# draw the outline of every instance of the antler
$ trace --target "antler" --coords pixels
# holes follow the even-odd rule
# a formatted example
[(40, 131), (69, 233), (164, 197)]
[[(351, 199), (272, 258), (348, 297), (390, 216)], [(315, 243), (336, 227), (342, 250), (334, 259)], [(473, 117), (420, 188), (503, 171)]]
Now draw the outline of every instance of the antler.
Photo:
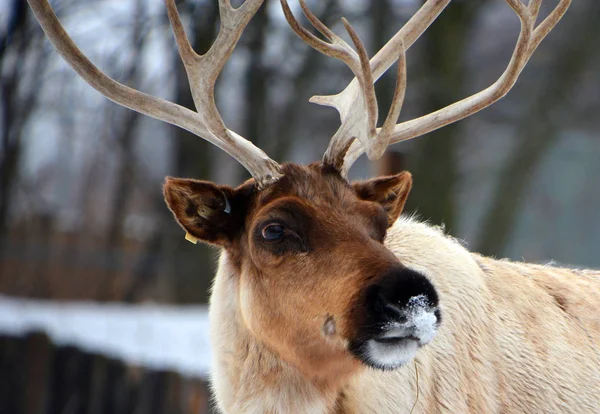
[(255, 179), (260, 188), (278, 179), (281, 175), (279, 165), (268, 157), (262, 150), (226, 127), (217, 109), (214, 98), (215, 83), (224, 65), (234, 49), (244, 29), (263, 2), (263, 0), (247, 0), (237, 10), (232, 7), (229, 0), (219, 0), (221, 27), (217, 38), (210, 50), (204, 55), (199, 55), (194, 52), (188, 40), (175, 4), (175, 0), (165, 0), (169, 18), (180, 54), (186, 70), (197, 113), (179, 105), (144, 93), (128, 87), (112, 79), (95, 66), (81, 51), (66, 32), (46, 0), (28, 0), (33, 12), (50, 41), (57, 51), (78, 74), (89, 84), (109, 99), (121, 105), (141, 113), (180, 127), (203, 138), (227, 152), (242, 164)]
[[(387, 146), (391, 133), (399, 115), (403, 103), (406, 84), (406, 70), (403, 40), (400, 38), (398, 76), (394, 99), (381, 131), (377, 131), (378, 109), (374, 86), (374, 77), (366, 50), (358, 35), (346, 19), (342, 18), (343, 24), (356, 48), (356, 52), (342, 39), (336, 35), (321, 22), (310, 10), (304, 0), (298, 0), (306, 17), (310, 22), (330, 43), (323, 41), (312, 34), (297, 21), (293, 15), (286, 0), (281, 0), (285, 17), (292, 28), (301, 39), (320, 52), (343, 61), (352, 71), (356, 77), (364, 99), (354, 102), (361, 107), (354, 110), (356, 116), (344, 118), (351, 108), (343, 106), (338, 108), (343, 121), (340, 129), (329, 145), (336, 147), (335, 154), (345, 154), (354, 139), (358, 138), (369, 155), (369, 159), (377, 159), (383, 154)], [(340, 169), (343, 162), (343, 157), (330, 157), (326, 153), (325, 162), (331, 164)], [(326, 105), (330, 103), (321, 100), (317, 97), (313, 97), (310, 101)], [(337, 139), (341, 136), (347, 137), (347, 139)]]
[[(535, 23), (538, 16), (542, 0), (530, 0), (527, 6), (520, 0), (505, 0), (517, 14), (521, 22), (521, 31), (511, 59), (505, 71), (496, 82), (489, 87), (473, 95), (439, 110), (416, 119), (396, 124), (397, 117), (404, 93), (405, 84), (404, 53), (445, 8), (451, 0), (428, 0), (397, 34), (390, 40), (370, 62), (369, 68), (362, 66), (363, 72), (360, 76), (355, 74), (356, 78), (340, 94), (328, 96), (316, 96), (311, 98), (311, 102), (336, 108), (341, 116), (341, 125), (332, 139), (322, 162), (333, 165), (345, 176), (358, 157), (365, 151), (370, 160), (381, 156), (387, 145), (403, 141), (417, 137), (469, 116), (492, 104), (505, 96), (512, 87), (529, 59), (540, 43), (555, 26), (569, 7), (571, 0), (560, 0), (554, 10), (536, 27)], [(400, 57), (399, 72), (400, 74), (391, 110), (382, 128), (372, 131), (373, 118), (371, 114), (373, 109), (372, 87), (360, 79), (369, 76), (375, 81), (396, 61)], [(332, 52), (314, 47), (315, 40), (306, 41), (306, 30), (300, 26), (291, 14), (286, 0), (281, 0), (284, 11), (292, 27), (301, 38), (324, 54), (335, 57)], [(318, 26), (302, 0), (299, 1), (310, 22), (323, 34), (323, 29)], [(358, 50), (357, 41), (352, 38)], [(371, 75), (364, 74), (371, 71)], [(331, 34), (327, 38), (331, 40)]]

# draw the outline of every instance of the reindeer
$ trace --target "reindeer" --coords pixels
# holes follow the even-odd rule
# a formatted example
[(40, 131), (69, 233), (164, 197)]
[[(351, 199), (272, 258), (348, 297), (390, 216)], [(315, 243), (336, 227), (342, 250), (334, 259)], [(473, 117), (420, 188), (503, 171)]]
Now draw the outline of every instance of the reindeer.
[[(107, 77), (86, 58), (68, 36), (45, 0), (28, 0), (36, 16), (54, 47), (89, 84), (118, 104), (184, 128), (217, 145), (240, 162), (254, 177), (236, 188), (192, 179), (167, 178), (164, 188), (166, 202), (188, 237), (222, 248), (210, 304), (211, 334), (214, 357), (212, 384), (219, 410), (230, 413), (340, 413), (465, 412), (600, 413), (600, 273), (494, 260), (470, 252), (439, 229), (400, 215), (413, 183), (409, 172), (357, 182), (347, 180), (348, 169), (361, 154), (377, 160), (390, 144), (408, 140), (468, 116), (494, 103), (509, 91), (537, 46), (566, 12), (571, 0), (561, 0), (545, 19), (535, 26), (542, 0), (505, 0), (521, 20), (521, 32), (506, 71), (488, 88), (440, 110), (404, 123), (397, 123), (406, 87), (406, 51), (451, 1), (429, 0), (370, 61), (358, 36), (347, 20), (343, 21), (355, 49), (330, 30), (300, 1), (304, 14), (325, 40), (315, 36), (295, 20), (286, 0), (280, 0), (287, 21), (300, 38), (319, 51), (346, 63), (356, 77), (339, 95), (313, 97), (312, 102), (337, 108), (342, 121), (322, 160), (307, 166), (276, 163), (258, 148), (226, 127), (214, 102), (214, 83), (245, 28), (263, 0), (247, 0), (235, 10), (228, 0), (220, 0), (221, 28), (213, 47), (203, 56), (196, 54), (188, 40), (173, 0), (165, 1), (174, 36), (189, 79), (197, 112), (129, 88)], [(381, 128), (377, 128), (377, 101), (372, 83), (398, 60), (398, 78), (391, 108)]]

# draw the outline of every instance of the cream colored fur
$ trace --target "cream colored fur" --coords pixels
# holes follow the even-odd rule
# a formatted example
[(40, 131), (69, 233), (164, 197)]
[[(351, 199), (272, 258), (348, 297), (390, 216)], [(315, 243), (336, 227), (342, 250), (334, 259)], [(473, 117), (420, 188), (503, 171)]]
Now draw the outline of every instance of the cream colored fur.
[(218, 407), (225, 413), (410, 413), (417, 396), (415, 367), (418, 371), (419, 396), (414, 413), (600, 413), (600, 272), (580, 271), (490, 259), (471, 253), (438, 229), (401, 217), (388, 232), (387, 245), (404, 264), (427, 275), (438, 290), (442, 312), (442, 324), (434, 341), (420, 350), (414, 361), (397, 370), (388, 372), (366, 369), (337, 385), (312, 383), (254, 340), (245, 328), (239, 305), (244, 293), (237, 290), (237, 278), (223, 253), (215, 282), (210, 311), (212, 344), (215, 356), (213, 363), (213, 387)]

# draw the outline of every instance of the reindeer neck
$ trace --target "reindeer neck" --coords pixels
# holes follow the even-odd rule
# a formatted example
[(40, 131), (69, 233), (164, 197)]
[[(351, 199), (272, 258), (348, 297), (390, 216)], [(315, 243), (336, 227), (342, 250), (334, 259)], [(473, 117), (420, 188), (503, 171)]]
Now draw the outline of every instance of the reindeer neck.
[(244, 324), (240, 310), (237, 283), (238, 278), (234, 270), (228, 263), (227, 253), (223, 252), (212, 292), (210, 308), (211, 343), (213, 349), (212, 386), (221, 410), (226, 413), (250, 412), (283, 413), (292, 411), (299, 413), (329, 413), (334, 411), (340, 389), (339, 385), (306, 378), (299, 370), (283, 361), (263, 345), (256, 341)]

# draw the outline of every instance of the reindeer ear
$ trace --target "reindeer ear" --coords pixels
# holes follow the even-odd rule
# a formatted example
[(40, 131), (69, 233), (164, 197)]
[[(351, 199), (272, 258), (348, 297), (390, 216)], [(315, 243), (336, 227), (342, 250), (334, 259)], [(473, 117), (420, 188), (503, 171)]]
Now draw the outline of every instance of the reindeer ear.
[(412, 186), (412, 177), (409, 172), (405, 171), (396, 175), (377, 178), (352, 184), (359, 198), (368, 201), (372, 201), (381, 204), (388, 214), (388, 226), (390, 226), (395, 222), (402, 212), (406, 201)]
[(245, 212), (245, 205), (235, 190), (227, 186), (219, 186), (210, 182), (188, 179), (183, 179), (167, 177), (164, 187), (164, 194), (166, 203), (177, 221), (185, 231), (194, 237), (208, 243), (224, 246), (229, 245), (235, 236), (241, 229)]

